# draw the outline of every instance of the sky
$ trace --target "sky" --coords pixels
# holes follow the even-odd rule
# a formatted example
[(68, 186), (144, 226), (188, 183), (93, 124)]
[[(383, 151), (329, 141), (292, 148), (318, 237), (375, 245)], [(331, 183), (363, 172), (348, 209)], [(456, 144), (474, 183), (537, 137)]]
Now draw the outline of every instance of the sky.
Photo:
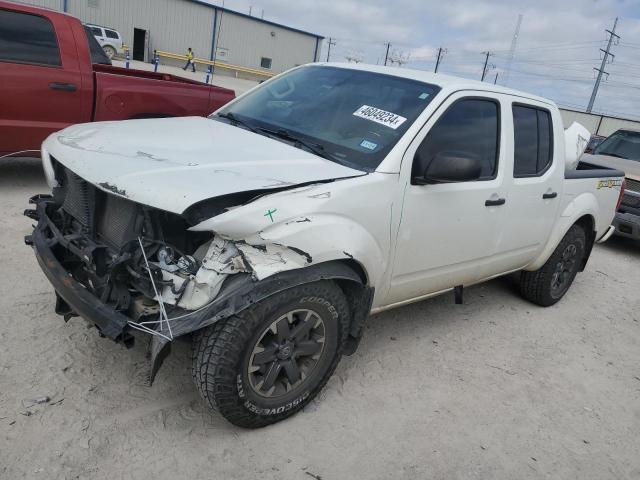
[[(586, 109), (595, 80), (595, 67), (600, 68), (607, 37), (604, 29), (612, 29), (615, 18), (619, 17), (616, 33), (622, 38), (611, 50), (615, 57), (605, 68), (610, 76), (604, 76), (593, 111), (622, 117), (640, 119), (640, 0), (539, 0), (533, 1), (501, 0), (322, 0), (225, 0), (224, 6), (234, 10), (259, 16), (264, 12), (264, 18), (325, 36), (321, 58), (326, 61), (329, 36), (337, 43), (331, 47), (330, 61), (347, 61), (347, 57), (354, 57), (371, 64), (384, 63), (387, 42), (391, 43), (390, 52), (394, 58), (408, 59), (401, 67), (433, 71), (438, 47), (446, 48), (446, 52), (439, 67), (439, 72), (480, 80), (485, 58), (482, 52), (490, 51), (486, 81), (493, 82), (497, 73), (497, 83), (550, 98), (560, 105), (579, 110)], [(510, 48), (520, 13), (523, 17), (514, 57), (508, 79), (506, 70)], [(209, 0), (213, 4), (222, 5), (222, 0)]]

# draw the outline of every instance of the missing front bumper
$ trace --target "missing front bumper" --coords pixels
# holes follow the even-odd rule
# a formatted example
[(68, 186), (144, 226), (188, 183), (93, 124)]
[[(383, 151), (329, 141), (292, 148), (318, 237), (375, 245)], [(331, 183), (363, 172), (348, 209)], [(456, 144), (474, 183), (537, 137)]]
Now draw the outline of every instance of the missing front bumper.
[(38, 222), (32, 234), (25, 238), (25, 242), (32, 245), (38, 262), (45, 275), (51, 283), (57, 295), (56, 312), (67, 319), (71, 316), (77, 315), (94, 324), (101, 334), (128, 347), (133, 346), (133, 339), (128, 330), (128, 318), (102, 302), (85, 288), (80, 282), (76, 281), (57, 259), (50, 246), (57, 243), (52, 235), (46, 210), (46, 201), (38, 201), (36, 209)]

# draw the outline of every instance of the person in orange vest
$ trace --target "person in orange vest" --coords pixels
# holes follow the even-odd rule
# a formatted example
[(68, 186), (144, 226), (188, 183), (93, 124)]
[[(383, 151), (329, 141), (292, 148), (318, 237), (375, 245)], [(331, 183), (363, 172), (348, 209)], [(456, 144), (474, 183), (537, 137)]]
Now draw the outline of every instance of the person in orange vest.
[(186, 72), (186, 70), (191, 64), (192, 70), (195, 74), (196, 71), (195, 66), (194, 60), (193, 62), (194, 56), (194, 54), (191, 47), (189, 47), (186, 54), (187, 58), (187, 62), (183, 68)]

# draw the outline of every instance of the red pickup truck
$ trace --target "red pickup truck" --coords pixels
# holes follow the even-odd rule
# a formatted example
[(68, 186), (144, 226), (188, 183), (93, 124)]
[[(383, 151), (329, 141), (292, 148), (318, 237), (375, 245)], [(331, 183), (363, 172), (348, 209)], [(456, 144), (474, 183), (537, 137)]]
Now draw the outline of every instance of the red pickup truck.
[(0, 0), (0, 155), (39, 150), (42, 142), (49, 134), (72, 124), (99, 121), (178, 116), (206, 116), (235, 97), (233, 90), (208, 85), (167, 74), (113, 67), (95, 39), (75, 17), (59, 12)]

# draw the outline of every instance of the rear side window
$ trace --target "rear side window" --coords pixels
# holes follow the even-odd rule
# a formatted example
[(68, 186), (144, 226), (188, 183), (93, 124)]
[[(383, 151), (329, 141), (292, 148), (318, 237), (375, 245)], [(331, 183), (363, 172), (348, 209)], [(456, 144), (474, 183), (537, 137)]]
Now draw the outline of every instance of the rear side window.
[(53, 26), (48, 19), (35, 15), (5, 10), (0, 10), (0, 61), (18, 63), (51, 66), (61, 66), (60, 55), (57, 40)]
[(514, 177), (526, 177), (542, 175), (552, 163), (553, 151), (553, 137), (551, 116), (548, 111), (527, 106), (513, 105), (514, 141)]
[(465, 156), (479, 158), (482, 166), (481, 181), (494, 178), (497, 170), (499, 137), (499, 106), (497, 101), (473, 98), (459, 100), (450, 107), (437, 121), (419, 147), (419, 161), (414, 162), (412, 176), (421, 176), (429, 164), (439, 152), (452, 151)]
[(102, 29), (95, 27), (90, 27), (89, 26), (90, 30), (94, 36), (102, 37), (103, 36)]
[(107, 37), (113, 39), (119, 39), (119, 36), (117, 32), (111, 30), (105, 29), (106, 38)]

